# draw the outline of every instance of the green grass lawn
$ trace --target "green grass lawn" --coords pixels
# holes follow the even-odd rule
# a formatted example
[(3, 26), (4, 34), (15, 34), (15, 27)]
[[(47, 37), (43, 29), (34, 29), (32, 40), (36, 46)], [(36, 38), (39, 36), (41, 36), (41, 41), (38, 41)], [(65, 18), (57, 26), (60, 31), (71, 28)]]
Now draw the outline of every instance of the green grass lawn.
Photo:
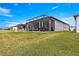
[(17, 56), (29, 56), (27, 55), (32, 56), (79, 56), (79, 35), (78, 33), (68, 32), (16, 32), (4, 30), (1, 30), (0, 33), (0, 55), (4, 55), (9, 56), (9, 55), (14, 56), (12, 55)]

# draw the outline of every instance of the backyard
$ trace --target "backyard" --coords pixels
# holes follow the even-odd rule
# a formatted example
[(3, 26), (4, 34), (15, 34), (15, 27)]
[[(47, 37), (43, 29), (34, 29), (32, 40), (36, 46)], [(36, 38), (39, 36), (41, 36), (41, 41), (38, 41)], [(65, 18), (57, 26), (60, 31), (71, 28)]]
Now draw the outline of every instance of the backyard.
[(79, 56), (79, 35), (78, 33), (70, 32), (16, 32), (8, 30), (0, 30), (0, 55), (7, 56), (76, 56), (74, 55)]

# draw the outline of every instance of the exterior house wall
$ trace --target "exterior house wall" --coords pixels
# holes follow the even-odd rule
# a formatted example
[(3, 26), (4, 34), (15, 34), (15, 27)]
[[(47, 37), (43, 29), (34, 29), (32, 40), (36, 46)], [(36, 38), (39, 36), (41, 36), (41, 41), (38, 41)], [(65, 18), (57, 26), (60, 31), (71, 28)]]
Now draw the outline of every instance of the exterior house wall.
[(16, 26), (12, 27), (15, 32), (21, 32), (25, 31), (25, 30), (24, 26), (20, 25), (21, 26)]
[(79, 34), (79, 16), (77, 16), (75, 22), (76, 20), (76, 32), (78, 32)]
[(63, 23), (56, 20), (55, 21), (55, 31), (68, 31), (69, 29), (69, 25), (67, 25)]
[(40, 19), (39, 19), (35, 21), (32, 21), (27, 24), (28, 27), (25, 27), (29, 29), (29, 31), (54, 31), (54, 26), (55, 28), (54, 22), (51, 18), (47, 17), (44, 18)]
[(78, 34), (79, 32), (79, 14), (75, 15), (74, 14), (75, 24), (75, 30)]
[(38, 31), (39, 26), (39, 22), (37, 21), (32, 21), (34, 22), (30, 22), (28, 23), (26, 29), (27, 27), (28, 31)]
[(24, 32), (26, 30), (22, 29), (18, 29), (17, 32)]
[(65, 31), (69, 31), (70, 26), (65, 24), (64, 25), (64, 29)]
[(51, 31), (55, 31), (55, 20), (52, 20), (51, 18)]
[(11, 28), (16, 32), (18, 32), (18, 28), (16, 26), (14, 27)]

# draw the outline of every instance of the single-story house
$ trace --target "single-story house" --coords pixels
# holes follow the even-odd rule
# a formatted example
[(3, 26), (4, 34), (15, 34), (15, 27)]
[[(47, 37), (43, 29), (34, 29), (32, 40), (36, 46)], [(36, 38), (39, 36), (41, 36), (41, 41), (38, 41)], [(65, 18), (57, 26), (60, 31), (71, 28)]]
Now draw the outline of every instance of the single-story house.
[[(29, 19), (29, 21), (22, 25), (19, 25), (15, 26), (17, 29), (17, 31), (68, 31), (69, 29), (69, 24), (65, 23), (66, 22), (61, 21), (58, 19), (54, 17), (45, 15), (40, 15), (42, 16), (38, 16), (31, 19)], [(22, 28), (19, 28), (20, 27)], [(15, 30), (16, 32), (16, 29)]]

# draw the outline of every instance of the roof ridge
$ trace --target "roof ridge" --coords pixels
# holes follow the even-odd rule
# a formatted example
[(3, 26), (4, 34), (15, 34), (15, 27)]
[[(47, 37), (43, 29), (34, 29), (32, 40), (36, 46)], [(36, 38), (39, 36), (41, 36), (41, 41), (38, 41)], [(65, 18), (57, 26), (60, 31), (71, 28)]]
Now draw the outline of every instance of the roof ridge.
[(34, 17), (30, 19), (29, 19), (25, 21), (30, 21), (35, 19), (44, 18), (42, 17), (47, 17), (49, 15), (42, 14), (42, 15)]

